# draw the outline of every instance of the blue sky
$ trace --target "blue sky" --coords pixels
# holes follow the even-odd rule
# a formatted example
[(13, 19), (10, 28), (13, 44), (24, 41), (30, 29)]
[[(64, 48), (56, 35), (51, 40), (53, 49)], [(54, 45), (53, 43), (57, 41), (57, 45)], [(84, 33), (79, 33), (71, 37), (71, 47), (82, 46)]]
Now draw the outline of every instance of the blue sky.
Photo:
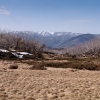
[(7, 29), (13, 31), (51, 31), (60, 31), (84, 33), (87, 33), (100, 34), (100, 27), (99, 29), (100, 23), (100, 0), (0, 0), (0, 25), (1, 29)]

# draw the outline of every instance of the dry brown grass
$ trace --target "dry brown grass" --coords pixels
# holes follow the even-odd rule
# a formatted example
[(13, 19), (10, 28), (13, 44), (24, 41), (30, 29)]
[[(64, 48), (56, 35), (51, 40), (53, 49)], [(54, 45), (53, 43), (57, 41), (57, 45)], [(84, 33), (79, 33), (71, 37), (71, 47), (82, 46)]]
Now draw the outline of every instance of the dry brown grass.
[[(68, 68), (67, 69), (63, 68), (55, 68), (47, 67), (47, 70), (30, 70), (30, 68), (34, 65), (22, 63), (17, 61), (0, 61), (0, 100), (100, 100), (100, 72), (98, 71), (81, 70)], [(11, 65), (18, 65), (18, 69), (14, 70), (15, 69), (9, 69), (10, 64)], [(34, 64), (36, 63), (33, 60)], [(88, 62), (84, 62), (85, 64)], [(56, 62), (58, 61), (53, 61)], [(95, 64), (97, 63), (96, 61)], [(41, 63), (40, 61), (39, 63)]]

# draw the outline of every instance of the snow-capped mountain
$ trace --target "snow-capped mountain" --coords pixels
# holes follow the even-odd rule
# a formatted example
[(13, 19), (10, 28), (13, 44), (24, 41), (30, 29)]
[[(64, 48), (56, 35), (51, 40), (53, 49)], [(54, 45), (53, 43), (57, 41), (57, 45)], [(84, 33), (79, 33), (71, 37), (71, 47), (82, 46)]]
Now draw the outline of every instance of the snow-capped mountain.
[(18, 34), (22, 36), (22, 35), (27, 36), (30, 40), (31, 38), (31, 40), (35, 38), (36, 39), (41, 43), (45, 44), (47, 46), (45, 47), (54, 48), (60, 48), (60, 47), (62, 48), (65, 47), (63, 48), (70, 47), (77, 45), (78, 43), (82, 43), (87, 42), (87, 41), (95, 38), (97, 36), (92, 34), (87, 35), (89, 34), (84, 34), (84, 35), (80, 33), (66, 32), (51, 32), (43, 31), (39, 32), (27, 31), (13, 31), (12, 33)]
[(45, 37), (49, 36), (52, 36), (53, 34), (53, 32), (51, 32), (41, 31), (37, 33), (43, 36), (47, 36)]
[(80, 35), (80, 33), (76, 33), (68, 32), (56, 32), (42, 31), (38, 32), (28, 31), (12, 31), (12, 33), (20, 34), (18, 33), (31, 34), (38, 35), (46, 37), (51, 36), (65, 36), (63, 35), (75, 36)]

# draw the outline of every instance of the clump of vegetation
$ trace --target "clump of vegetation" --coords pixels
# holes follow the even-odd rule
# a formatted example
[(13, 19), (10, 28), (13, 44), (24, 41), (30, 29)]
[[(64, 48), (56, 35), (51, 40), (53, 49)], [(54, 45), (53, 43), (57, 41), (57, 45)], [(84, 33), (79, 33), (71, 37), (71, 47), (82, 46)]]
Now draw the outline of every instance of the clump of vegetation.
[(0, 59), (13, 59), (18, 58), (16, 57), (10, 52), (0, 52)]
[(99, 66), (95, 65), (92, 61), (84, 61), (81, 65), (80, 69), (84, 69), (93, 70), (97, 70), (97, 67)]
[(96, 63), (94, 63), (94, 59), (90, 58), (80, 58), (82, 59), (78, 58), (73, 58), (75, 59), (71, 58), (67, 58), (69, 59), (65, 61), (67, 62), (64, 61), (54, 60), (51, 61), (51, 60), (46, 61), (48, 60), (38, 61), (34, 60), (36, 61), (29, 60), (27, 61), (23, 61), (21, 62), (26, 63), (30, 65), (36, 65), (34, 66), (33, 67), (32, 69), (36, 69), (34, 68), (40, 69), (45, 67), (43, 66), (47, 67), (62, 68), (70, 68), (84, 70), (84, 69), (89, 70), (100, 70), (100, 64)]
[(72, 55), (72, 58), (76, 58), (76, 55)]
[(18, 69), (18, 65), (10, 65), (9, 69)]
[(28, 69), (35, 70), (46, 70), (45, 66), (43, 64), (37, 63), (39, 64), (34, 65)]
[(86, 61), (80, 62), (81, 61), (77, 62), (70, 62), (67, 66), (70, 68), (80, 69), (83, 70), (81, 69), (92, 70), (97, 70), (98, 65), (97, 67), (93, 62), (89, 61), (90, 62)]
[(99, 68), (100, 66), (95, 65), (92, 61), (71, 61), (67, 62), (44, 62), (44, 66), (49, 67), (62, 68), (71, 68), (83, 70), (83, 69), (90, 70), (99, 70)]
[(33, 55), (23, 55), (23, 59), (35, 59), (35, 56)]
[(51, 67), (60, 68), (68, 68), (66, 67), (67, 63), (68, 62), (43, 62), (43, 65), (47, 67)]

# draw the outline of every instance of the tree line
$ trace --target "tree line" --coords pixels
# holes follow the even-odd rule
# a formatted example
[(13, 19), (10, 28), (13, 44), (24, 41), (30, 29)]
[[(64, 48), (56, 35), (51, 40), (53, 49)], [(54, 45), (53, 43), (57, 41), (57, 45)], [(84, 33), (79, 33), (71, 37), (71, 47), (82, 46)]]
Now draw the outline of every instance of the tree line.
[(19, 51), (24, 51), (35, 54), (38, 54), (42, 52), (45, 45), (41, 44), (34, 38), (32, 38), (30, 39), (27, 34), (22, 34), (22, 35), (11, 33), (13, 32), (1, 31), (0, 32), (0, 48), (3, 49), (9, 50), (12, 49)]
[(68, 53), (72, 55), (76, 55), (83, 54), (94, 56), (99, 56), (100, 54), (100, 37), (97, 38), (83, 44), (80, 44), (75, 47), (69, 48), (64, 49), (63, 51), (64, 53)]

